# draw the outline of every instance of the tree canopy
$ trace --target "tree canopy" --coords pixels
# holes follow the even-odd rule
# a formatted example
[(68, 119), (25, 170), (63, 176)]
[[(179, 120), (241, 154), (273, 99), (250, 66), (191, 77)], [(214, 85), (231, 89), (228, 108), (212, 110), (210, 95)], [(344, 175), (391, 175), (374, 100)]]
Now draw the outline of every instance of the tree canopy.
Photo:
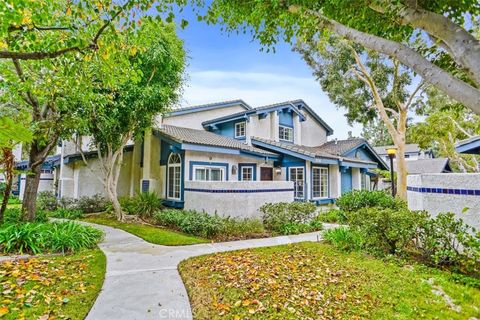
[(291, 43), (317, 38), (322, 39), (334, 33), (338, 36), (351, 40), (367, 48), (390, 56), (409, 67), (426, 81), (436, 86), (450, 96), (480, 114), (480, 89), (480, 40), (471, 33), (480, 13), (480, 4), (476, 1), (451, 1), (369, 0), (342, 1), (330, 0), (319, 1), (299, 0), (268, 0), (262, 1), (216, 0), (210, 5), (208, 13), (204, 18), (210, 22), (221, 22), (227, 31), (241, 30), (250, 33), (267, 48), (273, 47), (281, 39)]

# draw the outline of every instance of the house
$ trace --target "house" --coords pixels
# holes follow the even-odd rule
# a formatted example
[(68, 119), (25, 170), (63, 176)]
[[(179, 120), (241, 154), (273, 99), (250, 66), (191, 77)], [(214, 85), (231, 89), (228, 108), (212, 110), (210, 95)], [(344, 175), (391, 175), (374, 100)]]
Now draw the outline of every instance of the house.
[[(405, 147), (405, 156), (406, 160), (410, 160), (429, 159), (434, 158), (433, 151), (431, 150), (421, 150), (418, 144), (406, 144)], [(378, 146), (374, 147), (374, 149), (383, 159), (389, 163), (389, 157), (387, 154), (387, 149), (394, 148), (394, 146), (390, 145), (388, 146)]]
[[(370, 179), (376, 168), (387, 169), (385, 162), (364, 139), (327, 140), (334, 130), (302, 100), (289, 101), (253, 108), (241, 99), (178, 109), (158, 118), (156, 126), (146, 132), (142, 141), (135, 141), (125, 149), (125, 155), (118, 188), (119, 195), (133, 195), (138, 192), (155, 192), (163, 199), (166, 206), (202, 210), (228, 215), (241, 211), (246, 212), (241, 216), (252, 216), (265, 202), (292, 201), (310, 201), (320, 204), (333, 203), (340, 195), (353, 189), (371, 189)], [(64, 142), (59, 171), (58, 195), (66, 197), (78, 197), (103, 192), (103, 187), (98, 178), (98, 173), (95, 169), (95, 152), (85, 147), (85, 151), (90, 152), (93, 169), (85, 166), (72, 143)]]
[(479, 135), (458, 142), (456, 146), (456, 150), (458, 153), (471, 154), (480, 154), (480, 135)]

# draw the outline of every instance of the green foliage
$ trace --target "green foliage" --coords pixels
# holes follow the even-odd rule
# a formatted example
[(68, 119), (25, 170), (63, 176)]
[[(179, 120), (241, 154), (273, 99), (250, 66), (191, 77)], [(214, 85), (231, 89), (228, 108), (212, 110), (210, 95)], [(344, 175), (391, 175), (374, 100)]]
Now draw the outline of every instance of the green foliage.
[(412, 242), (416, 235), (418, 228), (424, 224), (428, 215), (426, 212), (418, 211), (411, 211), (405, 208), (397, 208), (367, 207), (347, 214), (350, 228), (363, 236), (365, 248), (374, 252), (387, 253), (393, 254), (402, 253)]
[(296, 233), (303, 228), (309, 228), (305, 226), (300, 227), (299, 225), (308, 225), (313, 219), (316, 208), (315, 204), (308, 202), (294, 202), (290, 203), (284, 202), (278, 203), (268, 203), (262, 206), (260, 210), (263, 214), (262, 218), (265, 228), (277, 232), (283, 233), (291, 231)]
[[(137, 208), (137, 202), (135, 197), (124, 196), (119, 198), (119, 202), (121, 206), (123, 211), (130, 215), (134, 215), (138, 213)], [(106, 212), (111, 212), (114, 210), (113, 209), (110, 205)]]
[(480, 273), (480, 235), (475, 229), (468, 226), (460, 219), (456, 219), (454, 213), (440, 213), (437, 216), (422, 223), (421, 227), (418, 232), (416, 240), (417, 248), (421, 253), (424, 259), (429, 263), (436, 266), (456, 266), (464, 269), (469, 272)]
[(186, 233), (207, 238), (213, 238), (219, 235), (223, 230), (223, 219), (217, 215), (213, 215), (203, 212), (169, 209), (158, 211), (155, 215), (155, 218), (158, 224), (179, 230)]
[[(4, 222), (5, 224), (12, 223), (17, 223), (21, 222), (22, 216), (21, 209), (19, 208), (7, 208), (5, 212)], [(47, 212), (43, 210), (38, 210), (36, 215), (35, 222), (44, 222), (48, 221)]]
[(74, 252), (86, 248), (93, 248), (101, 238), (102, 232), (96, 229), (78, 224), (70, 221), (71, 222), (51, 223), (21, 223), (5, 225), (0, 228), (0, 250), (5, 253), (30, 253), (35, 254), (53, 252)]
[(73, 209), (79, 210), (84, 213), (94, 213), (101, 212), (105, 211), (109, 203), (107, 199), (103, 196), (99, 194), (96, 194), (92, 196), (85, 196), (81, 197), (76, 201), (74, 203), (71, 207)]
[(321, 222), (314, 220), (311, 221), (306, 223), (291, 222), (287, 222), (280, 225), (279, 225), (278, 229), (274, 230), (275, 231), (279, 233), (284, 235), (288, 235), (306, 233), (310, 232), (319, 231), (323, 229), (323, 225)]
[(347, 227), (340, 227), (338, 228), (325, 230), (323, 233), (323, 237), (325, 240), (341, 250), (347, 252), (360, 250), (364, 248), (364, 240), (362, 234)]
[(355, 190), (344, 194), (338, 199), (336, 203), (338, 207), (346, 213), (353, 212), (361, 209), (367, 207), (375, 207), (384, 208), (401, 209), (406, 208), (406, 204), (403, 200), (396, 199), (384, 191)]
[(212, 239), (233, 239), (253, 237), (263, 235), (265, 232), (261, 221), (254, 219), (234, 219), (229, 217), (225, 218), (216, 215), (211, 215), (204, 212), (170, 209), (166, 209), (158, 212), (154, 215), (157, 224), (184, 232), (190, 234)]
[(76, 210), (61, 208), (59, 208), (54, 211), (50, 212), (49, 215), (50, 217), (68, 219), (73, 219), (71, 220), (79, 219), (83, 217), (83, 212), (80, 210)]
[(56, 195), (53, 192), (49, 191), (42, 191), (38, 193), (37, 200), (37, 209), (41, 210), (52, 211), (56, 210), (58, 207), (58, 203)]
[(328, 210), (320, 212), (318, 215), (315, 219), (322, 222), (331, 223), (338, 223), (342, 224), (347, 222), (346, 216), (344, 212), (342, 210), (338, 209), (333, 209), (333, 208)]
[(140, 192), (135, 198), (135, 209), (136, 213), (142, 217), (151, 218), (156, 211), (162, 208), (161, 200), (155, 192)]

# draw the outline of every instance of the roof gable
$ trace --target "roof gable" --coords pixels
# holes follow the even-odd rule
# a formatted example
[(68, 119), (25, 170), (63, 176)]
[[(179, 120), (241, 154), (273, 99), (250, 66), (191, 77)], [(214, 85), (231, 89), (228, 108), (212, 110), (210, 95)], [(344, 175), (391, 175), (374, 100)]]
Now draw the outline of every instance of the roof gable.
[(314, 120), (326, 129), (327, 133), (327, 136), (331, 135), (335, 132), (334, 131), (316, 112), (307, 104), (301, 99), (297, 99), (290, 102), (292, 104), (296, 106), (299, 110), (303, 110), (307, 111)]

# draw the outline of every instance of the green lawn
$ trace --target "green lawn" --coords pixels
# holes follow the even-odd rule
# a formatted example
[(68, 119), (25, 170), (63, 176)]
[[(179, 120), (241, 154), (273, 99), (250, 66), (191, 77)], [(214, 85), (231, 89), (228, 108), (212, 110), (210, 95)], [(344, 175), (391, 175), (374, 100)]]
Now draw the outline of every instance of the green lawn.
[(105, 257), (99, 249), (93, 250), (87, 250), (71, 255), (47, 258), (34, 258), (23, 261), (5, 262), (0, 265), (0, 282), (2, 292), (0, 303), (0, 319), (84, 319), (98, 296), (104, 280), (106, 261)]
[(191, 236), (164, 228), (129, 222), (127, 223), (118, 221), (114, 218), (106, 214), (101, 214), (82, 219), (83, 221), (105, 225), (124, 230), (141, 238), (148, 242), (155, 244), (170, 246), (185, 245), (189, 245), (208, 242), (208, 240), (193, 236)]
[[(475, 288), (453, 282), (452, 278), (448, 273), (418, 265), (403, 267), (358, 253), (343, 253), (324, 243), (303, 243), (292, 245), (246, 250), (196, 257), (180, 263), (179, 269), (188, 291), (195, 319), (459, 319), (480, 318), (480, 290)], [(433, 290), (442, 291), (452, 299), (453, 303), (462, 309), (458, 312), (451, 309), (443, 296), (434, 294)]]

